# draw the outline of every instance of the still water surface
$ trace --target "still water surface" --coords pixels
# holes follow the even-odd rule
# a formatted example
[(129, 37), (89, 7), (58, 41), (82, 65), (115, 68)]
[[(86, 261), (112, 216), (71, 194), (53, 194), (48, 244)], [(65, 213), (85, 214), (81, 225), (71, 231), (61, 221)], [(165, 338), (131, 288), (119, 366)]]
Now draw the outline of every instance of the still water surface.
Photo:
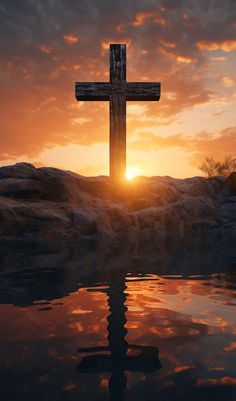
[(233, 273), (192, 276), (175, 276), (135, 275), (127, 273), (110, 273), (104, 281), (98, 281), (94, 275), (72, 285), (67, 281), (66, 286), (63, 274), (48, 270), (44, 272), (21, 272), (7, 275), (0, 286), (0, 381), (2, 400), (7, 401), (70, 401), (75, 400), (150, 401), (159, 399), (163, 401), (209, 401), (236, 401), (236, 277)]

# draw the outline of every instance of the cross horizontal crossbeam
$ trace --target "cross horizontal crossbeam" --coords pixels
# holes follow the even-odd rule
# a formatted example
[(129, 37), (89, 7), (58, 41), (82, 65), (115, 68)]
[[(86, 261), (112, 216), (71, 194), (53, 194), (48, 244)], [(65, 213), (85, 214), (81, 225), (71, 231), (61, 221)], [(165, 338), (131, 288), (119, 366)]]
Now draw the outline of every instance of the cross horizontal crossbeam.
[(160, 83), (150, 82), (129, 82), (119, 86), (113, 85), (110, 83), (96, 82), (92, 83), (88, 82), (82, 82), (80, 83), (76, 83), (76, 96), (77, 100), (84, 101), (109, 101), (111, 96), (113, 96), (117, 94), (121, 94), (125, 97), (127, 101), (158, 101), (160, 98)]

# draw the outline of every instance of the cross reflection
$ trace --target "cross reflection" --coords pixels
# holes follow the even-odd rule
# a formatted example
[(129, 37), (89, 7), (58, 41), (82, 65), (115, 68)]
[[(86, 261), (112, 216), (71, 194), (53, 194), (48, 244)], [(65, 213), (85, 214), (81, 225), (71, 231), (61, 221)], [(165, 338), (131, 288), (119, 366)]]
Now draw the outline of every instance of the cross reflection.
[[(120, 401), (125, 400), (124, 393), (127, 382), (125, 371), (149, 373), (154, 372), (162, 367), (159, 361), (159, 352), (158, 348), (150, 346), (145, 346), (130, 344), (125, 339), (127, 332), (125, 325), (127, 321), (125, 314), (127, 310), (125, 304), (128, 294), (124, 291), (126, 290), (125, 279), (125, 275), (115, 271), (108, 283), (108, 289), (99, 289), (94, 291), (101, 291), (106, 293), (108, 297), (108, 305), (110, 313), (108, 317), (108, 346), (100, 346), (96, 347), (80, 348), (79, 351), (87, 354), (82, 359), (77, 368), (79, 373), (110, 373), (109, 385), (110, 401)], [(134, 355), (129, 355), (130, 351), (136, 354)]]

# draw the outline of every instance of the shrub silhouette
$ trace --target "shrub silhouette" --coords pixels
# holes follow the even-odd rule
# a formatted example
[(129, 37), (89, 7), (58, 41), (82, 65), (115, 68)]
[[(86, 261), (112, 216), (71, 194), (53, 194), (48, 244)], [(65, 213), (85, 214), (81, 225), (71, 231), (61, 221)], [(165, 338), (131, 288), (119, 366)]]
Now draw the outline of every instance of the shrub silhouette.
[(218, 161), (217, 161), (212, 157), (206, 157), (205, 161), (199, 166), (199, 169), (208, 177), (206, 178), (211, 178), (218, 175), (225, 176), (227, 176), (234, 171), (236, 171), (236, 157), (228, 156), (226, 156), (224, 160), (222, 162)]

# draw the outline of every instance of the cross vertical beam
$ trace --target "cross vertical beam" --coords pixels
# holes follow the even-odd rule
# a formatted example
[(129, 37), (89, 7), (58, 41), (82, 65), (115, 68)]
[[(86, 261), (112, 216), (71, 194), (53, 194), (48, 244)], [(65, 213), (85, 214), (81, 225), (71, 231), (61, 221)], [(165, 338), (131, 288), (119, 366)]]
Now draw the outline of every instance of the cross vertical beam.
[(110, 80), (112, 87), (112, 93), (110, 97), (110, 176), (116, 179), (124, 178), (126, 173), (126, 97), (125, 93), (126, 77), (126, 45), (120, 45), (114, 44), (110, 46)]

